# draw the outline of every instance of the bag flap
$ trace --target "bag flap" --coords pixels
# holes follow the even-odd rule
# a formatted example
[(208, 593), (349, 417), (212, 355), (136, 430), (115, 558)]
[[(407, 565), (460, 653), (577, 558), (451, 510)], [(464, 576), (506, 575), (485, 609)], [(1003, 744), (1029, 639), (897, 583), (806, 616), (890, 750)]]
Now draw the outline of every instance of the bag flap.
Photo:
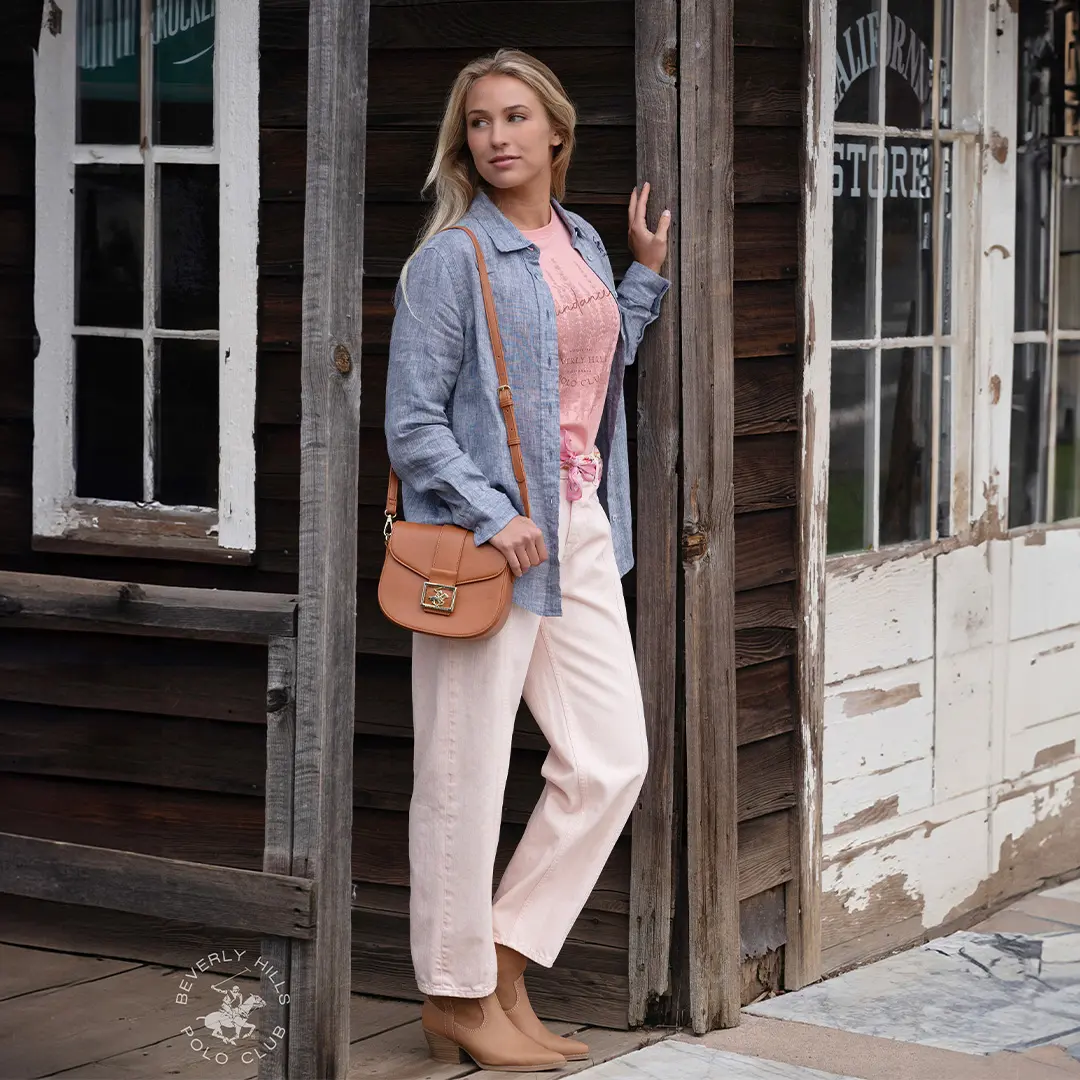
[[(436, 526), (402, 521), (393, 525), (388, 549), (395, 560), (425, 579), (429, 578), (436, 547), (444, 530), (464, 531), (453, 525)], [(507, 570), (507, 562), (498, 550), (486, 543), (477, 547), (473, 535), (469, 533), (463, 546), (457, 584), (461, 585), (495, 578)]]

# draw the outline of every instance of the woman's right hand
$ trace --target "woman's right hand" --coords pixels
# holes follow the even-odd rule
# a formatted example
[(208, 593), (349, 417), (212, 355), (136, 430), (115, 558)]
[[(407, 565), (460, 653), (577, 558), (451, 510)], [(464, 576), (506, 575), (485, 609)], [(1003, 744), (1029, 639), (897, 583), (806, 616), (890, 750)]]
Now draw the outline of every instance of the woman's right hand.
[(506, 559), (515, 577), (520, 577), (530, 568), (546, 561), (548, 557), (541, 530), (530, 518), (519, 515), (515, 518), (489, 541)]

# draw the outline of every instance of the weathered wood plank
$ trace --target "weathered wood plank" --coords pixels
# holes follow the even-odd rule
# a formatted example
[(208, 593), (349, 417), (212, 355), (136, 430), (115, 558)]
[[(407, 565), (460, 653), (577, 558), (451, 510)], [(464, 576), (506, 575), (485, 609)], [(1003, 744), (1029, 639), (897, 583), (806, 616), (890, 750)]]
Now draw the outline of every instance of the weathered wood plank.
[[(138, 786), (11, 774), (0, 787), (0, 820), (13, 832), (73, 843), (113, 847), (175, 859), (260, 870), (265, 838), (262, 799), (163, 789), (155, 790), (152, 803)], [(401, 812), (359, 807), (353, 813), (351, 880), (406, 887), (409, 882), (407, 814)], [(619, 839), (585, 907), (626, 914), (630, 873), (630, 845), (627, 838)], [(523, 825), (510, 823), (503, 825), (496, 857), (496, 875), (501, 875), (523, 834)]]
[(210, 643), (178, 640), (170, 643), (167, 653), (152, 638), (89, 634), (58, 634), (30, 629), (0, 631), (0, 683), (6, 700), (83, 708), (87, 707), (263, 723), (265, 719), (265, 650), (253, 646), (231, 645), (226, 648)]
[(342, 959), (349, 954), (352, 804), (357, 496), (366, 118), (368, 97), (369, 0), (311, 0), (307, 59), (307, 156), (303, 293), (300, 558), (296, 674), (295, 779), (293, 794), (293, 874), (316, 879), (317, 934), (311, 943), (292, 947), (288, 1074), (344, 1079), (349, 1063), (349, 976)]
[(796, 650), (796, 632), (790, 629), (769, 627), (736, 631), (735, 665), (739, 668), (764, 663), (770, 660), (794, 655)]
[(795, 505), (796, 498), (795, 456), (797, 452), (797, 436), (793, 433), (738, 437), (734, 442), (735, 478), (735, 506), (738, 513), (765, 510)]
[(792, 508), (737, 514), (735, 526), (735, 560), (736, 568), (735, 587), (737, 591), (795, 579), (796, 574), (795, 527), (795, 513)]
[(651, 183), (650, 205), (654, 215), (670, 206), (675, 226), (670, 232), (668, 264), (663, 272), (673, 281), (658, 321), (643, 340), (637, 363), (637, 602), (636, 654), (644, 701), (651, 764), (632, 818), (633, 837), (630, 894), (631, 912), (629, 950), (630, 991), (629, 1022), (632, 1027), (644, 1023), (649, 1001), (670, 992), (670, 960), (674, 883), (674, 796), (677, 634), (679, 395), (679, 226), (678, 99), (673, 59), (677, 42), (677, 6), (675, 0), (638, 0), (635, 6), (638, 168), (641, 180)]
[(314, 924), (311, 882), (285, 875), (262, 873), (0, 832), (0, 891), (37, 899), (69, 902), (167, 918), (188, 918), (230, 928), (241, 928), (288, 937), (311, 938)]
[(803, 47), (802, 3), (798, 0), (739, 0), (735, 7), (734, 26), (735, 42), (737, 47), (749, 46), (760, 47), (793, 48), (797, 49)]
[(738, 896), (741, 900), (788, 881), (792, 874), (790, 831), (791, 810), (785, 810), (770, 815), (742, 822), (739, 826)]
[(683, 248), (681, 267), (683, 390), (683, 526), (685, 690), (689, 912), (689, 979), (691, 1020), (695, 1033), (738, 1024), (740, 1004), (738, 905), (733, 870), (737, 862), (735, 641), (732, 585), (734, 578), (733, 415), (735, 327), (732, 320), (734, 163), (732, 1), (682, 0), (679, 23), (681, 231), (695, 242)]
[[(775, 126), (798, 127), (802, 119), (802, 99), (801, 86), (803, 69), (801, 51), (797, 49), (741, 47), (735, 49), (735, 92), (734, 121), (737, 126)], [(744, 132), (738, 131), (735, 139), (741, 138)]]
[(798, 499), (800, 566), (797, 688), (799, 725), (796, 741), (796, 786), (798, 801), (792, 824), (794, 875), (787, 894), (788, 940), (785, 956), (785, 986), (792, 991), (815, 981), (822, 974), (821, 860), (822, 752), (824, 724), (825, 642), (825, 573), (829, 439), (831, 304), (831, 271), (811, 254), (828, 246), (832, 220), (830, 172), (833, 164), (831, 123), (835, 77), (834, 65), (822, 63), (822, 43), (836, 36), (836, 8), (809, 2), (800, 4), (805, 63), (800, 238), (804, 271), (799, 287), (798, 304), (801, 325), (802, 395), (798, 460), (800, 482)]
[[(422, 49), (437, 41), (447, 47), (493, 50), (510, 42), (527, 42), (529, 47), (633, 45), (632, 0), (549, 0), (543, 4), (517, 5), (464, 0), (460, 2), (428, 4), (372, 4), (370, 49)], [(302, 0), (265, 0), (261, 13), (260, 37), (262, 48), (306, 48), (306, 3)]]
[(785, 658), (740, 669), (737, 676), (738, 740), (740, 746), (792, 730), (794, 723), (792, 662)]
[(736, 205), (734, 220), (734, 272), (736, 281), (793, 279), (798, 271), (797, 217), (798, 207), (792, 204), (745, 203)]
[(0, 626), (103, 631), (248, 643), (265, 643), (275, 635), (292, 635), (296, 608), (296, 598), (281, 594), (197, 589), (0, 571)]
[[(10, 1077), (46, 1077), (115, 1054), (146, 1046), (175, 1035), (185, 1022), (184, 1011), (175, 1002), (176, 986), (161, 969), (143, 965), (101, 980), (98, 993), (88, 993), (82, 985), (71, 985), (49, 993), (31, 994), (6, 1002), (0, 1012), (0, 1042), (5, 1048), (3, 1070)], [(205, 939), (189, 955), (187, 962), (206, 953)], [(33, 1038), (25, 1038), (25, 1032), (35, 1033)], [(64, 1018), (62, 1023), (55, 1022), (58, 1015)]]
[(787, 733), (740, 747), (738, 753), (740, 782), (738, 796), (738, 815), (741, 822), (793, 807), (795, 800), (793, 767), (794, 759), (793, 735)]
[(799, 159), (801, 139), (799, 128), (781, 127), (745, 127), (739, 129), (734, 150), (735, 199), (737, 203), (765, 203), (796, 202), (800, 199)]
[(794, 583), (780, 583), (756, 589), (739, 592), (735, 600), (734, 618), (736, 631), (765, 627), (779, 627), (795, 629), (796, 623)]
[(735, 352), (737, 357), (764, 357), (794, 352), (798, 337), (796, 305), (796, 287), (794, 281), (757, 281), (737, 283), (734, 290)]
[[(296, 638), (273, 638), (269, 645), (266, 701), (265, 798), (265, 837), (263, 869), (266, 873), (291, 874), (293, 833), (295, 766), (295, 706)], [(262, 976), (262, 996), (266, 1002), (266, 1030), (282, 1029), (286, 1033), (259, 1058), (258, 1073), (260, 1080), (287, 1080), (290, 1019), (290, 1005), (283, 1002), (271, 983), (270, 970), (278, 971), (287, 984), (291, 984), (292, 948), (289, 939), (263, 938), (261, 952), (269, 963)]]
[(137, 962), (112, 960), (94, 956), (81, 956), (0, 944), (0, 1001), (46, 989), (94, 981), (138, 966)]
[(740, 359), (735, 364), (735, 436), (777, 432), (798, 431), (799, 407), (799, 377), (793, 357), (763, 359)]
[[(424, 144), (433, 148), (434, 130), (441, 119), (447, 93), (458, 71), (476, 56), (475, 48), (426, 48), (409, 50), (409, 64), (404, 64), (399, 50), (376, 50), (371, 53), (368, 123), (373, 130), (393, 126), (426, 129)], [(578, 109), (579, 124), (634, 125), (634, 49), (629, 45), (621, 47), (599, 46), (588, 49), (588, 64), (581, 63), (581, 50), (570, 47), (529, 49), (556, 72)], [(297, 49), (264, 49), (261, 55), (260, 123), (268, 127), (305, 127), (308, 95), (304, 52)], [(417, 71), (425, 73), (423, 78), (416, 78)]]

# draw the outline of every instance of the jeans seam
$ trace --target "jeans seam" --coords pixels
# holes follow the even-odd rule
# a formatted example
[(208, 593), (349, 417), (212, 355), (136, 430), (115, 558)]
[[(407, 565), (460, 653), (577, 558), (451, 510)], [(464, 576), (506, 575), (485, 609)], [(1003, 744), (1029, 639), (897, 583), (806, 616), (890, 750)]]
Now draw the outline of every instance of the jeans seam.
[(454, 810), (457, 801), (455, 787), (455, 759), (456, 685), (454, 668), (458, 650), (452, 647), (454, 642), (443, 645), (446, 650), (447, 688), (447, 759), (444, 816), (445, 826), (442, 831), (443, 843), (442, 904), (442, 919), (440, 925), (438, 955), (438, 965), (441, 972), (448, 971), (447, 956), (447, 926), (453, 901), (450, 887), (452, 868), (451, 840), (454, 822)]
[(588, 786), (582, 775), (572, 737), (562, 684), (554, 660), (553, 651), (542, 621), (538, 630), (544, 645), (544, 651), (552, 671), (558, 691), (569, 743), (578, 780), (580, 804), (573, 816), (578, 819), (578, 828), (568, 832), (553, 854), (547, 868), (525, 897), (510, 929), (510, 937), (514, 934), (520, 921), (530, 905), (537, 891), (549, 877), (565, 852), (580, 831), (580, 824), (586, 803)]

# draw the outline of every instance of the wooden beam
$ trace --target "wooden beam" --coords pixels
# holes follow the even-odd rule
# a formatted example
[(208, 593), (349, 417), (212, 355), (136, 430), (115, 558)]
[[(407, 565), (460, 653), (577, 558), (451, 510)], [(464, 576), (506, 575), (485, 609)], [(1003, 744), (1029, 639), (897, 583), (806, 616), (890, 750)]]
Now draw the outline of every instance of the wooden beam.
[(644, 338), (637, 357), (638, 395), (637, 606), (636, 655), (644, 702), (651, 765), (633, 816), (629, 957), (630, 994), (628, 1023), (632, 1026), (644, 1024), (650, 1002), (670, 993), (670, 964), (674, 890), (674, 801), (678, 559), (679, 349), (678, 98), (676, 80), (677, 9), (675, 0), (638, 0), (635, 6), (638, 178), (651, 184), (650, 208), (654, 217), (666, 206), (674, 212), (666, 273), (674, 284), (662, 306), (659, 320)]
[(282, 874), (271, 874), (13, 834), (0, 832), (0, 892), (33, 898), (201, 923), (225, 929), (241, 929), (304, 940), (313, 936), (315, 916), (311, 881)]
[(685, 595), (684, 629), (686, 690), (687, 810), (691, 1020), (695, 1033), (739, 1023), (741, 984), (737, 862), (733, 444), (734, 434), (733, 219), (734, 215), (733, 46), (733, 0), (682, 0), (679, 25), (681, 233), (694, 239), (682, 248), (683, 552)]
[(318, 933), (313, 941), (292, 949), (288, 1075), (344, 1080), (349, 1066), (349, 990), (353, 729), (355, 682), (357, 487), (358, 473), (363, 232), (369, 17), (369, 0), (310, 0), (309, 27), (301, 397), (301, 498), (292, 867), (295, 874), (316, 879)]
[(800, 428), (800, 471), (797, 497), (799, 570), (797, 649), (799, 711), (796, 744), (796, 806), (792, 816), (793, 877), (787, 886), (786, 903), (788, 930), (784, 970), (785, 987), (794, 991), (821, 976), (821, 865), (822, 751), (824, 722), (825, 578), (830, 420), (831, 264), (832, 190), (832, 108), (835, 78), (833, 65), (823, 62), (823, 44), (836, 33), (836, 3), (809, 0), (804, 4), (805, 40), (803, 191), (801, 217), (801, 273), (799, 289), (803, 365)]
[[(295, 748), (295, 690), (296, 638), (274, 638), (269, 645), (266, 709), (265, 826), (264, 873), (292, 874), (294, 760)], [(282, 1001), (272, 984), (268, 968), (263, 975), (263, 996), (267, 1004), (264, 1030), (284, 1029), (285, 1033), (259, 1060), (258, 1080), (288, 1080), (288, 1036), (290, 1025), (290, 1003)], [(290, 940), (278, 937), (263, 939), (261, 949), (262, 956), (279, 972), (278, 981), (284, 978), (286, 985), (291, 985), (292, 949)]]
[(262, 644), (275, 636), (291, 636), (294, 632), (296, 597), (280, 594), (177, 587), (0, 571), (0, 628), (15, 627), (90, 631)]

